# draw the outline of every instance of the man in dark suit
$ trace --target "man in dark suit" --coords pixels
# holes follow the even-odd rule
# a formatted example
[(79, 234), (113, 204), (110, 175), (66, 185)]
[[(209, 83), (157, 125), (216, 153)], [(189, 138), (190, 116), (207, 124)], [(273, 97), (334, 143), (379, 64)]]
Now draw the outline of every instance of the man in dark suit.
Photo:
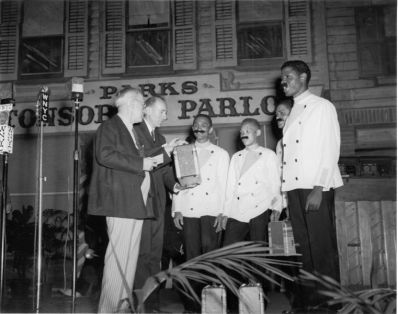
[[(146, 220), (143, 226), (142, 235), (135, 282), (135, 289), (141, 289), (147, 278), (157, 273), (161, 270), (161, 259), (163, 246), (165, 211), (166, 206), (167, 190), (171, 192), (175, 190), (176, 181), (171, 163), (170, 155), (175, 146), (185, 143), (178, 139), (174, 139), (170, 143), (166, 143), (165, 137), (159, 133), (158, 128), (167, 118), (167, 108), (165, 100), (158, 96), (152, 96), (145, 101), (144, 117), (144, 121), (136, 126), (137, 133), (144, 147), (145, 156), (154, 157), (159, 163), (152, 173), (155, 190), (156, 204), (155, 212), (156, 214), (156, 219)], [(147, 303), (146, 311), (159, 310), (158, 300), (155, 293), (154, 298)]]
[(145, 158), (142, 151), (142, 147), (132, 125), (142, 121), (144, 101), (141, 91), (130, 87), (122, 90), (116, 97), (115, 102), (118, 112), (114, 117), (102, 123), (96, 132), (94, 146), (93, 171), (89, 193), (88, 214), (106, 216), (109, 241), (104, 260), (104, 268), (101, 293), (98, 309), (98, 313), (128, 311), (132, 292), (142, 228), (144, 219), (153, 218), (152, 201), (150, 193), (150, 178), (149, 173), (156, 165), (156, 161), (151, 158)]

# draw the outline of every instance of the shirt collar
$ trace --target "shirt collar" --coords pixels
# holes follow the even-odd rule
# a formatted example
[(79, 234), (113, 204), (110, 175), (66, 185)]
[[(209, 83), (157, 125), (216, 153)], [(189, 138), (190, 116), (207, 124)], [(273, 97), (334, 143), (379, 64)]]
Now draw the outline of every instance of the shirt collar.
[(121, 116), (118, 112), (119, 119), (120, 118), (130, 132), (131, 128), (132, 130), (133, 125), (130, 120), (125, 118), (127, 117), (124, 117), (122, 114)]
[(294, 97), (294, 105), (300, 105), (304, 103), (303, 100), (308, 97), (311, 93), (308, 89), (296, 97)]
[(210, 140), (207, 141), (203, 143), (200, 143), (196, 141), (195, 142), (195, 146), (201, 148), (205, 148), (211, 145), (211, 144)]
[(144, 118), (145, 119), (143, 119), (148, 129), (150, 134), (156, 129), (154, 128), (152, 128), (152, 127), (148, 121)]
[(260, 150), (261, 150), (261, 146), (259, 144), (254, 148), (246, 148), (246, 146), (244, 150), (248, 152), (252, 151), (256, 152)]

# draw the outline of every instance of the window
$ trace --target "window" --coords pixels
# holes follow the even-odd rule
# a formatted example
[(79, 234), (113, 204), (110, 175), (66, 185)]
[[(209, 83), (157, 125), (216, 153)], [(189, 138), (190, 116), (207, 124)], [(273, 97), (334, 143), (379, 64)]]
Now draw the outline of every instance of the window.
[(197, 63), (196, 38), (196, 0), (172, 0), (168, 1), (150, 0), (131, 0), (125, 1), (107, 0), (102, 2), (104, 6), (104, 17), (102, 43), (102, 74), (116, 74), (129, 73), (138, 75), (156, 71), (196, 69)]
[(268, 59), (283, 58), (285, 54), (283, 26), (283, 2), (259, 1), (238, 1), (238, 8), (237, 30), (238, 52), (239, 63), (243, 64), (248, 61), (259, 60), (263, 61)]
[(374, 6), (376, 7), (356, 8), (356, 19), (357, 31), (360, 74), (363, 77), (367, 77), (387, 75), (396, 75), (396, 54), (397, 56), (396, 43), (397, 39), (396, 32), (396, 7), (390, 6)]
[(170, 65), (170, 29), (170, 5), (169, 1), (148, 0), (144, 1), (134, 1), (130, 0), (128, 4), (129, 8), (126, 42), (126, 58), (128, 67), (162, 66), (166, 66)]
[(8, 0), (1, 0), (0, 5), (0, 81), (18, 80), (18, 78), (59, 77), (85, 76), (87, 72), (88, 14), (88, 1), (74, 0), (26, 0), (22, 1)]
[(57, 1), (36, 0), (34, 1), (24, 1), (22, 33), (20, 45), (21, 54), (20, 67), (20, 76), (23, 77), (40, 74), (62, 74), (63, 70), (63, 55), (64, 33), (64, 1)]
[(212, 33), (213, 39), (213, 66), (218, 67), (243, 66), (271, 66), (279, 63), (284, 59), (300, 59), (308, 62), (312, 61), (310, 0), (214, 0), (214, 10), (213, 15), (214, 29)]

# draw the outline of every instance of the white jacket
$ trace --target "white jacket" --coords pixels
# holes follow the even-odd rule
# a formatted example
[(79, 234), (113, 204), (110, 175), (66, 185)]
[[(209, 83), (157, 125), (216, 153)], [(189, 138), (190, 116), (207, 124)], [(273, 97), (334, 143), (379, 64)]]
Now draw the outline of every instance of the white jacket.
[(282, 191), (288, 191), (296, 189), (311, 189), (315, 186), (322, 186), (326, 192), (331, 188), (337, 188), (343, 184), (338, 166), (338, 162), (340, 151), (340, 130), (336, 110), (332, 103), (325, 99), (312, 94), (307, 90), (294, 99), (294, 105), (286, 122), (283, 132), (283, 168)]
[(254, 151), (256, 154), (256, 159), (244, 173), (241, 171), (248, 153), (247, 148), (236, 153), (232, 156), (228, 174), (227, 188), (226, 193), (226, 200), (224, 210), (224, 215), (242, 222), (248, 222), (268, 209), (281, 210), (280, 178), (280, 174), (278, 162), (276, 155), (272, 150), (259, 146)]
[(172, 215), (176, 212), (181, 212), (184, 217), (191, 217), (198, 218), (205, 215), (216, 216), (222, 213), (224, 205), (226, 184), (229, 162), (229, 156), (227, 151), (209, 142), (203, 144), (195, 143), (198, 155), (200, 170), (201, 184), (193, 188), (181, 191), (177, 194), (173, 196)]

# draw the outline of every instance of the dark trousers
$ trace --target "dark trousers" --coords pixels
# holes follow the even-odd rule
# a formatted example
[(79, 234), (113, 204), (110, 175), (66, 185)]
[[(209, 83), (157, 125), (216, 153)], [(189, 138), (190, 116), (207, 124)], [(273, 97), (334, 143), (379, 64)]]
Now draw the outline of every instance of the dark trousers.
[(148, 219), (144, 220), (141, 237), (140, 247), (140, 251), (137, 263), (137, 267), (135, 279), (135, 289), (139, 289), (142, 288), (147, 278), (161, 271), (161, 260), (163, 247), (164, 227), (164, 212), (162, 212), (157, 219)]
[[(269, 215), (270, 211), (268, 210), (252, 219), (247, 223), (243, 222), (230, 218), (228, 219), (224, 236), (223, 246), (225, 246), (238, 242), (250, 240), (251, 241), (268, 241), (268, 229)], [(239, 300), (228, 288), (227, 293), (227, 306), (230, 313), (238, 313), (239, 309)], [(242, 278), (239, 273), (239, 270), (233, 270), (228, 272), (229, 274), (240, 280), (242, 284), (247, 282), (246, 278)], [(263, 280), (259, 278), (259, 282), (261, 283), (265, 292), (267, 289), (267, 283)]]
[[(215, 230), (214, 224), (216, 217), (212, 216), (203, 216), (199, 218), (194, 218), (184, 217), (183, 234), (184, 248), (186, 260), (188, 260), (205, 253), (219, 248), (220, 244), (220, 233), (216, 233)], [(182, 296), (184, 304), (186, 310), (193, 312), (201, 312), (200, 304), (184, 296)], [(201, 298), (201, 291), (205, 285), (203, 284), (190, 281), (192, 286), (197, 295)]]
[[(334, 198), (334, 190), (328, 191), (322, 193), (322, 201), (319, 210), (305, 212), (306, 201), (311, 189), (297, 189), (288, 192), (288, 200), (290, 217), (292, 225), (295, 243), (298, 244), (297, 253), (302, 254), (301, 259), (304, 270), (311, 272), (315, 271), (339, 281), (339, 261), (336, 234), (335, 221)], [(293, 302), (293, 307), (301, 307), (317, 305), (326, 299), (315, 293), (316, 287), (305, 287), (296, 285), (293, 292), (295, 296)]]
[(220, 245), (219, 241), (220, 233), (216, 233), (215, 230), (214, 224), (216, 217), (212, 216), (203, 216), (199, 218), (194, 218), (184, 217), (183, 224), (184, 222), (183, 230), (184, 252), (185, 250), (186, 259), (189, 260), (195, 257), (210, 251), (217, 249)]
[(252, 241), (267, 241), (268, 237), (268, 230), (269, 214), (269, 210), (252, 219), (247, 223), (243, 222), (230, 218), (228, 219), (224, 236), (223, 247), (237, 242), (249, 240)]

